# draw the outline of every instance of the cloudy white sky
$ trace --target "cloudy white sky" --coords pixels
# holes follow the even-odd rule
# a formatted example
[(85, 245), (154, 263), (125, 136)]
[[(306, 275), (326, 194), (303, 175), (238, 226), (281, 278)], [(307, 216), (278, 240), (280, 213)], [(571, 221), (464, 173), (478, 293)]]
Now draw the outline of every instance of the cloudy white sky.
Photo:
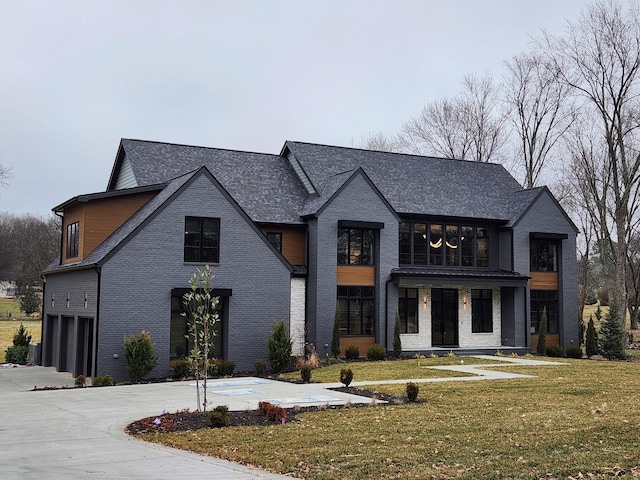
[(410, 0), (376, 1), (329, 0), (309, 1), (119, 0), (99, 1), (2, 0), (0, 23), (0, 163), (13, 169), (9, 187), (0, 188), (0, 213), (49, 215), (51, 208), (79, 194), (104, 191), (121, 137), (272, 153), (278, 153), (286, 139), (349, 146), (356, 145), (370, 133), (380, 131), (393, 133), (428, 101), (458, 94), (463, 74), (491, 72), (498, 80), (504, 72), (503, 62), (528, 47), (531, 38), (544, 28), (552, 33), (563, 33), (566, 19), (574, 21), (590, 2), (575, 0)]

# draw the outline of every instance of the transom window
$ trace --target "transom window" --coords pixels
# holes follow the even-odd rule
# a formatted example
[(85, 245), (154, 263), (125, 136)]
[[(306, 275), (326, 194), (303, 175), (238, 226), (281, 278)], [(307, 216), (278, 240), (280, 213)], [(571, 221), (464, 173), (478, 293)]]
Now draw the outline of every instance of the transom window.
[(401, 222), (399, 226), (399, 260), (402, 265), (423, 265), (442, 266), (485, 267), (489, 266), (489, 235), (487, 227), (433, 223), (407, 222)]
[(531, 304), (531, 333), (538, 334), (543, 311), (546, 310), (547, 318), (547, 324), (546, 333), (558, 334), (558, 291), (554, 290), (530, 290)]
[(340, 331), (341, 335), (374, 335), (374, 320), (375, 310), (374, 305), (375, 295), (375, 291), (374, 287), (354, 286), (337, 286), (337, 304), (339, 319)]
[(66, 258), (73, 258), (78, 256), (79, 252), (79, 222), (75, 222), (67, 225), (66, 250)]
[(282, 253), (282, 233), (280, 232), (267, 232), (266, 234), (267, 238), (272, 245), (281, 253)]
[(198, 217), (193, 217), (189, 216), (185, 218), (184, 262), (202, 262), (219, 263), (219, 257), (220, 218)]
[(400, 333), (418, 333), (418, 289), (414, 288), (404, 288), (400, 287), (398, 290), (398, 310), (400, 325)]
[(554, 272), (558, 271), (558, 240), (554, 239), (540, 238), (532, 238), (530, 244), (530, 267), (531, 271), (541, 271)]
[(338, 228), (337, 253), (337, 261), (338, 265), (374, 265), (375, 260), (374, 255), (375, 235), (373, 229), (345, 228)]
[(493, 332), (492, 319), (492, 289), (471, 289), (471, 296), (472, 322), (472, 333), (489, 333)]

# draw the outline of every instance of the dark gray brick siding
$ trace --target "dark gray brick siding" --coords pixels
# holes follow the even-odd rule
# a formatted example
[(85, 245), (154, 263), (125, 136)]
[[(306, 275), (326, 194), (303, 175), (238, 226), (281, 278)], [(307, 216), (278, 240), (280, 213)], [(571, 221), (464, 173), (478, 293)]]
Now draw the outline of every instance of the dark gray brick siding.
[[(313, 337), (320, 355), (329, 354), (336, 307), (337, 230), (339, 220), (349, 220), (375, 222), (384, 222), (384, 228), (380, 230), (376, 276), (377, 289), (376, 294), (376, 341), (385, 345), (385, 285), (390, 276), (390, 270), (398, 264), (398, 220), (362, 176), (358, 175), (333, 199), (315, 220), (309, 223), (309, 276), (308, 293), (310, 314), (308, 320), (315, 323), (315, 333)], [(389, 311), (396, 312), (397, 295), (391, 295), (388, 307)], [(389, 336), (393, 333), (393, 314), (389, 318)]]
[[(568, 239), (561, 241), (561, 262), (559, 268), (559, 285), (560, 293), (559, 304), (561, 325), (560, 330), (560, 342), (563, 348), (578, 345), (577, 272), (576, 249), (576, 234), (575, 230), (550, 196), (545, 191), (514, 228), (514, 270), (528, 275), (530, 271), (529, 232), (564, 233), (568, 235)], [(519, 323), (516, 327), (516, 336), (518, 341), (522, 341), (527, 334), (529, 325), (524, 328)], [(525, 298), (518, 299), (525, 305)], [(529, 312), (529, 305), (525, 306)], [(524, 292), (519, 296), (524, 297)]]

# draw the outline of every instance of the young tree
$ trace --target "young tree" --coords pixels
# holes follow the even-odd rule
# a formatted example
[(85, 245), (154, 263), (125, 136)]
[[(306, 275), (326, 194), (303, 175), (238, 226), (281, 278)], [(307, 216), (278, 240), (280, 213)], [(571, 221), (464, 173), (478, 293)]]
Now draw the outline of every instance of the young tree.
[(627, 358), (624, 348), (624, 340), (625, 331), (622, 325), (621, 314), (617, 298), (613, 297), (610, 303), (609, 311), (605, 316), (604, 322), (600, 325), (599, 344), (599, 351), (604, 357), (610, 360), (619, 360)]
[[(215, 334), (215, 325), (219, 318), (216, 308), (219, 302), (219, 298), (212, 295), (213, 270), (209, 264), (202, 269), (197, 268), (189, 279), (190, 291), (184, 294), (183, 299), (186, 311), (181, 314), (186, 318), (189, 328), (188, 338), (192, 347), (189, 355), (196, 378), (196, 394), (198, 411), (207, 412), (207, 385), (209, 358), (212, 351)], [(201, 378), (203, 396), (200, 404), (201, 397), (200, 392)]]
[(334, 319), (333, 331), (332, 333), (331, 352), (333, 357), (338, 359), (340, 352), (340, 319), (339, 312), (336, 308)]
[(290, 364), (292, 351), (292, 343), (287, 334), (284, 320), (280, 320), (277, 324), (275, 324), (268, 338), (268, 358), (274, 372), (279, 373), (288, 369)]
[(27, 285), (23, 293), (20, 298), (20, 308), (28, 317), (39, 311), (40, 307), (41, 301), (34, 289), (31, 285)]
[(125, 337), (124, 342), (124, 350), (128, 368), (128, 377), (133, 382), (138, 382), (146, 377), (158, 364), (158, 358), (154, 352), (154, 346), (149, 333), (143, 330), (136, 336), (134, 335)]
[(546, 351), (546, 339), (547, 319), (546, 306), (541, 315), (540, 319), (539, 328), (539, 332), (537, 344), (536, 351), (538, 355), (545, 355)]
[(590, 317), (586, 331), (585, 350), (587, 357), (590, 357), (599, 353), (598, 348), (598, 338), (593, 319), (593, 316), (590, 315)]
[(400, 313), (396, 312), (395, 319), (394, 333), (393, 346), (394, 356), (399, 359), (402, 353), (402, 348), (400, 332), (401, 331), (400, 326), (400, 319), (399, 314)]

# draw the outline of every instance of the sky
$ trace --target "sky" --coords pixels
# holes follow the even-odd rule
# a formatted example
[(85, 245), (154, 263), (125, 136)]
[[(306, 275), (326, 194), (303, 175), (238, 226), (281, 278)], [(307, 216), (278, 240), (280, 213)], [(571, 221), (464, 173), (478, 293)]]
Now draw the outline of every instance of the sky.
[(309, 0), (305, 1), (153, 0), (0, 0), (0, 164), (12, 169), (8, 187), (0, 187), (0, 212), (48, 216), (52, 208), (77, 195), (105, 191), (121, 138), (127, 138), (278, 154), (286, 140), (358, 147), (367, 136), (378, 131), (394, 134), (428, 102), (459, 94), (464, 74), (491, 72), (498, 81), (504, 74), (504, 61), (529, 48), (532, 39), (544, 29), (553, 34), (564, 34), (567, 20), (574, 22), (590, 2), (574, 0), (393, 0)]

